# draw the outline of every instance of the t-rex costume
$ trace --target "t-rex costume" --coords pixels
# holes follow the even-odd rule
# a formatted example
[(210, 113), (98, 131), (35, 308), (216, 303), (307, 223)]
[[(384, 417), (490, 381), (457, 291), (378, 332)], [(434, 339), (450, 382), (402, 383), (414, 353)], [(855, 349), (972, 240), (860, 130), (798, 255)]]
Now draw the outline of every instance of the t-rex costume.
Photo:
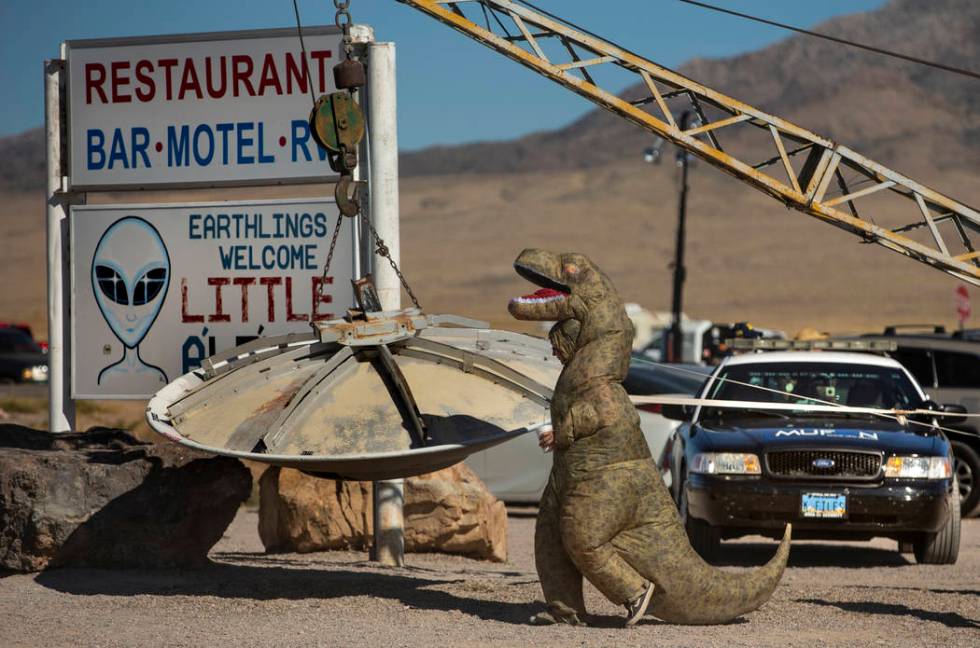
[[(542, 288), (532, 295), (512, 299), (508, 311), (519, 320), (558, 321), (551, 337), (565, 364), (550, 404), (556, 444), (552, 471), (540, 505), (535, 541), (537, 570), (551, 615), (558, 621), (577, 624), (584, 612), (581, 575), (585, 575), (609, 600), (626, 605), (645, 593), (648, 579), (655, 589), (647, 612), (667, 622), (693, 624), (724, 623), (759, 607), (769, 599), (785, 568), (791, 542), (789, 525), (773, 560), (750, 573), (729, 573), (710, 566), (691, 548), (674, 506), (639, 427), (639, 416), (621, 384), (628, 370), (633, 331), (622, 302), (609, 279), (584, 255), (529, 249), (520, 254), (514, 265), (519, 275)], [(572, 329), (565, 320), (577, 320), (580, 329), (573, 347), (561, 339)]]

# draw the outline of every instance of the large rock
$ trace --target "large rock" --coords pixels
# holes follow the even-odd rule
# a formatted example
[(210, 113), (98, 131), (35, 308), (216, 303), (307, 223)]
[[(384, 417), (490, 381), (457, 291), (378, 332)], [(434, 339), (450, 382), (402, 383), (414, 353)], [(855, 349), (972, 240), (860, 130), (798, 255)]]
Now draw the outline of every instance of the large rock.
[(94, 429), (86, 433), (54, 434), (12, 425), (0, 425), (0, 569), (31, 572), (54, 566), (133, 567), (186, 567), (206, 563), (208, 551), (220, 538), (251, 489), (251, 474), (238, 460), (205, 455), (171, 443), (143, 444), (122, 430)]
[(366, 549), (370, 544), (372, 529), (372, 486), (370, 482), (342, 481), (314, 478), (296, 470), (269, 467), (260, 478), (260, 504), (259, 533), (261, 541), (268, 552), (308, 552), (339, 549)]
[[(340, 481), (312, 477), (294, 470), (273, 468), (266, 471), (260, 481), (260, 510), (259, 533), (266, 550), (272, 552), (307, 552), (346, 548), (363, 549), (370, 546), (372, 539), (372, 486), (370, 482)], [(507, 556), (507, 519), (504, 505), (490, 494), (480, 479), (463, 463), (447, 469), (405, 480), (405, 549), (409, 552), (445, 552), (494, 561), (505, 561)]]

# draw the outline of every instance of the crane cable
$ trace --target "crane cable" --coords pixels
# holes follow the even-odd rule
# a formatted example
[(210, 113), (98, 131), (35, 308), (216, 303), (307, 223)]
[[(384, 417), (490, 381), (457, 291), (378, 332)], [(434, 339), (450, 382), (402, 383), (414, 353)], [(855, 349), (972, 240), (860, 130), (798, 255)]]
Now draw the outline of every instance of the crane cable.
[(980, 73), (972, 70), (956, 67), (869, 45), (800, 28), (717, 6), (694, 0), (677, 0), (683, 3), (726, 14), (818, 38), (883, 55), (961, 75), (974, 78), (980, 80)]

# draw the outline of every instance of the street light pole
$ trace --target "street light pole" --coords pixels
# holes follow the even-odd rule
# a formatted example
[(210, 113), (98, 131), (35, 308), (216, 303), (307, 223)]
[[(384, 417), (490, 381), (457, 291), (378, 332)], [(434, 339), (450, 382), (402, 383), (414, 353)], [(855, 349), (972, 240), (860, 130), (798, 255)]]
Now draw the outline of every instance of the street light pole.
[[(683, 295), (683, 284), (686, 278), (686, 269), (684, 262), (686, 231), (686, 209), (688, 189), (688, 175), (690, 156), (685, 150), (680, 150), (677, 155), (677, 160), (681, 170), (681, 184), (679, 200), (679, 209), (675, 248), (675, 257), (673, 271), (672, 321), (667, 361), (672, 362), (682, 362), (683, 339), (681, 323)], [(685, 111), (681, 117), (680, 129), (685, 132), (688, 128), (692, 115), (691, 111)]]

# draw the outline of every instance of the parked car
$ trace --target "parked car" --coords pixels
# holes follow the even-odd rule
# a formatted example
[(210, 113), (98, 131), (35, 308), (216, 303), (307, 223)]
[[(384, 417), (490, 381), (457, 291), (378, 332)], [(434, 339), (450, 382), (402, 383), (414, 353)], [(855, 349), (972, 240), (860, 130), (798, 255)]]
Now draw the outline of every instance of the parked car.
[[(882, 334), (871, 334), (860, 336), (864, 340), (894, 341), (898, 349), (888, 354), (908, 369), (933, 400), (962, 405), (969, 413), (980, 414), (980, 338), (973, 335), (974, 331), (958, 331), (949, 335), (942, 326), (927, 326), (925, 332), (916, 333), (906, 327), (888, 326)], [(963, 517), (980, 513), (980, 419), (967, 419), (963, 424), (943, 426), (952, 429), (947, 435), (952, 443), (954, 456), (954, 470), (957, 475)]]
[(16, 322), (0, 321), (0, 329), (12, 328), (19, 330), (24, 333), (34, 341), (41, 348), (42, 352), (47, 352), (47, 342), (35, 338), (32, 330), (28, 324), (21, 322)]
[[(470, 456), (465, 462), (486, 484), (490, 492), (503, 501), (510, 503), (538, 503), (548, 479), (553, 457), (539, 448), (535, 434), (525, 434), (508, 442)], [(662, 365), (634, 356), (624, 386), (628, 393), (638, 395), (665, 394), (694, 395), (711, 369), (695, 365)], [(641, 428), (654, 457), (662, 462), (665, 445), (679, 423), (663, 416), (658, 405), (646, 405), (638, 408)]]
[[(793, 539), (869, 540), (875, 536), (898, 539), (901, 549), (912, 549), (919, 563), (950, 564), (957, 560), (960, 528), (960, 511), (950, 442), (936, 426), (934, 417), (917, 421), (887, 419), (874, 414), (785, 410), (664, 406), (664, 416), (685, 420), (675, 432), (668, 464), (673, 475), (673, 493), (693, 546), (708, 560), (717, 553), (721, 540), (755, 533), (780, 538), (786, 523), (793, 523)], [(893, 359), (870, 354), (794, 351), (749, 354), (731, 357), (718, 366), (700, 392), (700, 398), (807, 405), (822, 402), (869, 408), (935, 408), (910, 373)], [(948, 411), (963, 411), (953, 404)]]
[(0, 332), (0, 382), (46, 382), (48, 375), (47, 358), (37, 343), (28, 335), (18, 328), (8, 327), (1, 327)]

